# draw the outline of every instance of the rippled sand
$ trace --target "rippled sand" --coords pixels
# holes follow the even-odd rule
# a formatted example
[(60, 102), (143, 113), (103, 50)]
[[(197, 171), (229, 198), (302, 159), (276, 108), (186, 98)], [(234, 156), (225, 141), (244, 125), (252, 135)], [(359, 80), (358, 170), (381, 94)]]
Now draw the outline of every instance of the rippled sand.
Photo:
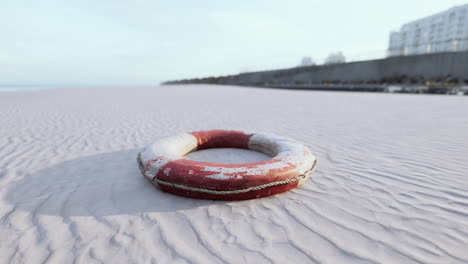
[[(468, 97), (291, 91), (233, 87), (199, 86), (72, 89), (0, 93), (0, 258), (2, 263), (101, 263), (414, 263), (468, 263)], [(139, 173), (135, 159), (139, 150), (154, 138), (189, 131), (214, 128), (237, 129), (269, 132), (297, 139), (307, 145), (319, 159), (318, 169), (303, 187), (272, 197), (249, 201), (227, 202), (188, 199), (161, 192), (146, 181)], [(209, 156), (198, 155), (202, 160)]]

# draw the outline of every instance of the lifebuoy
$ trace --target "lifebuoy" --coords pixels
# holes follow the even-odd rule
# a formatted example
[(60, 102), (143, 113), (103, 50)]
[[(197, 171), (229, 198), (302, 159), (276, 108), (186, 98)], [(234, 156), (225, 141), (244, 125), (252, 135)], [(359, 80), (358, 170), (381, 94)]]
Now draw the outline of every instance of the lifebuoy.
[[(181, 134), (169, 137), (161, 138), (149, 145), (139, 154), (137, 159), (139, 167), (144, 177), (164, 191), (183, 196), (202, 199), (225, 200), (242, 200), (263, 197), (277, 194), (298, 186), (304, 183), (316, 167), (317, 161), (308, 148), (299, 143), (284, 137), (262, 133), (251, 134), (240, 131), (208, 130)], [(214, 163), (195, 161), (182, 157), (190, 152), (210, 148), (239, 148), (262, 152), (273, 158), (264, 161), (235, 164)]]

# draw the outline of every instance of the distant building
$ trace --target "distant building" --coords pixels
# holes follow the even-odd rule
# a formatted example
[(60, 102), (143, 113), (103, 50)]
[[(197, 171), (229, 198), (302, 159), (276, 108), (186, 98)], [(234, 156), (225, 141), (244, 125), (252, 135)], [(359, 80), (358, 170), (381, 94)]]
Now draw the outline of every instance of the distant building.
[(315, 63), (311, 57), (303, 57), (301, 60), (299, 67), (310, 66), (312, 66), (317, 65)]
[(434, 53), (441, 52), (451, 52), (468, 50), (468, 4), (460, 6), (457, 6), (443, 12), (438, 13), (406, 24), (401, 27), (400, 31), (391, 32), (389, 41), (388, 56), (399, 56)]
[(325, 60), (324, 64), (336, 64), (345, 63), (346, 61), (346, 59), (342, 52), (340, 51), (341, 52), (333, 53), (329, 54), (329, 55)]

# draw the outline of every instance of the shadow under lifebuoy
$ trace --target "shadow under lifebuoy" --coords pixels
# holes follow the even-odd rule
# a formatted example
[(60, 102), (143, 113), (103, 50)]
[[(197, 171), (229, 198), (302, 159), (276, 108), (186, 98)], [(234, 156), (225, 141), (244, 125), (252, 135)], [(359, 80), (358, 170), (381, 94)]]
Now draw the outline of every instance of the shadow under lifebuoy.
[(136, 163), (137, 149), (133, 149), (89, 156), (63, 162), (29, 175), (18, 181), (11, 184), (7, 193), (7, 200), (18, 209), (41, 214), (65, 216), (104, 216), (125, 214), (130, 215), (135, 215), (147, 212), (165, 212), (176, 211), (215, 204), (222, 204), (226, 202), (220, 201), (200, 200), (180, 197), (160, 191), (142, 177)]

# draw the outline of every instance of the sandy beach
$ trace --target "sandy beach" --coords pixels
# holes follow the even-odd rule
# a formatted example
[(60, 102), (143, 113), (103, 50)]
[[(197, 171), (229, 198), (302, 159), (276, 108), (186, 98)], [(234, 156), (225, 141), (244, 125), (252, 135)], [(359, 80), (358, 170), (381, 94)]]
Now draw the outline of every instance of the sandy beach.
[[(468, 263), (468, 102), (466, 97), (421, 95), (291, 91), (228, 86), (184, 86), (55, 89), (23, 92), (0, 92), (0, 263), (393, 263)], [(301, 187), (280, 195), (254, 200), (230, 202), (188, 199), (161, 192), (142, 177), (135, 161), (137, 153), (154, 138), (203, 129), (236, 129), (266, 132), (293, 138), (307, 145), (320, 163), (309, 181)], [(224, 155), (227, 162), (265, 159), (261, 155), (220, 150), (216, 156)], [(211, 155), (192, 154), (194, 159), (204, 160)]]

